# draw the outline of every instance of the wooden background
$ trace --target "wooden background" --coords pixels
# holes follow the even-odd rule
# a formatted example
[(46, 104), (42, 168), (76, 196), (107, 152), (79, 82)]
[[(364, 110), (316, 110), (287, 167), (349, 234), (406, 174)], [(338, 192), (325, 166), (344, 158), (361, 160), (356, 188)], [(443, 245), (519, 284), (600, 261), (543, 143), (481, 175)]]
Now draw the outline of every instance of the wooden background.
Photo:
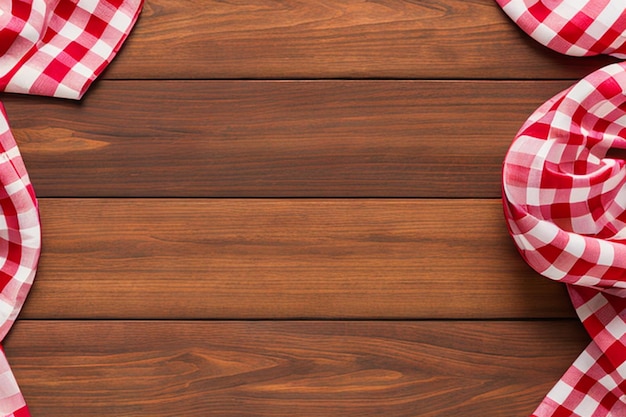
[(147, 0), (142, 16), (121, 54), (80, 103), (37, 97), (5, 96), (8, 115), (41, 203), (44, 245), (40, 271), (24, 310), (6, 342), (7, 355), (35, 417), (98, 416), (356, 416), (527, 416), (588, 342), (562, 286), (537, 276), (521, 261), (507, 235), (500, 207), (500, 166), (506, 150), (523, 120), (549, 97), (610, 60), (566, 58), (537, 45), (511, 23), (492, 0)]

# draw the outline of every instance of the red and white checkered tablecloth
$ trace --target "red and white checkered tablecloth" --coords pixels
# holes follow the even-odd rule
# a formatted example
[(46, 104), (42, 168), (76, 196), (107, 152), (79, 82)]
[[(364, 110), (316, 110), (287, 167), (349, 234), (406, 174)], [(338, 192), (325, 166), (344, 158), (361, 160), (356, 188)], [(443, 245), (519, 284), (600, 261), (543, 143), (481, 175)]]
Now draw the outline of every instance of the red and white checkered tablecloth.
[[(112, 59), (128, 35), (140, 12), (143, 0), (0, 0), (0, 91), (78, 99)], [(4, 338), (14, 322), (25, 300), (34, 279), (41, 247), (40, 224), (36, 198), (18, 148), (9, 128), (4, 108), (0, 105), (0, 250), (0, 341)], [(26, 417), (30, 414), (2, 349), (0, 347), (0, 416)]]
[(505, 159), (503, 171), (504, 207), (509, 230), (524, 259), (537, 271), (547, 277), (567, 284), (574, 307), (593, 341), (547, 396), (534, 415), (539, 416), (626, 416), (626, 169), (625, 160), (606, 157), (610, 148), (626, 149), (626, 63), (611, 65), (594, 72), (541, 106), (520, 129)]
[[(576, 312), (593, 340), (547, 395), (532, 415), (537, 417), (566, 416), (593, 417), (626, 416), (626, 163), (624, 159), (609, 156), (619, 150), (626, 155), (626, 62), (607, 66), (594, 72), (549, 100), (532, 114), (519, 131), (505, 158), (503, 169), (503, 202), (509, 230), (522, 256), (536, 271), (549, 278), (566, 284)], [(577, 56), (604, 54), (626, 59), (626, 0), (496, 0), (503, 9), (523, 30), (545, 46), (562, 53)]]
[(580, 56), (586, 56), (602, 54), (609, 54), (623, 59), (626, 58), (626, 9), (624, 0), (496, 0), (509, 17), (522, 29), (540, 43), (552, 49), (567, 55)]

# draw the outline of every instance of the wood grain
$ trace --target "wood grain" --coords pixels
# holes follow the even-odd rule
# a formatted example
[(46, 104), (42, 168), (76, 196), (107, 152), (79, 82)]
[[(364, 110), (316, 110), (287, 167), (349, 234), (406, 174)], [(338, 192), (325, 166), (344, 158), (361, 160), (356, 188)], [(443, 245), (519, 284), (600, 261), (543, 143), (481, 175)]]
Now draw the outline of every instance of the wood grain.
[(249, 200), (117, 199), (45, 199), (41, 202), (45, 244), (37, 280), (21, 318), (148, 318), (152, 319), (251, 318), (509, 318), (574, 317), (564, 286), (537, 276), (520, 258), (507, 235), (499, 200)]
[(42, 98), (10, 97), (6, 103), (13, 129), (39, 196), (232, 197), (500, 197), (501, 163), (514, 135), (531, 112), (552, 95), (567, 87), (571, 82), (528, 82), (506, 81), (491, 82), (383, 81), (252, 82), (230, 81), (206, 82), (112, 81), (100, 83), (83, 104)]
[(138, 24), (127, 44), (106, 75), (110, 78), (161, 79), (207, 78), (211, 79), (360, 78), (490, 78), (538, 79), (549, 78), (579, 78), (611, 61), (606, 58), (567, 58), (538, 44), (514, 25), (492, 0), (430, 0), (426, 1), (388, 0), (367, 1), (359, 0), (263, 0), (239, 1), (199, 0), (148, 0)]
[(589, 341), (580, 323), (571, 321), (519, 322), (199, 322), (123, 322), (21, 321), (15, 326), (6, 345), (7, 355), (34, 416), (79, 416), (83, 417), (112, 415), (129, 417), (204, 416), (350, 416), (427, 417), (461, 415), (469, 417), (498, 416), (527, 416)]

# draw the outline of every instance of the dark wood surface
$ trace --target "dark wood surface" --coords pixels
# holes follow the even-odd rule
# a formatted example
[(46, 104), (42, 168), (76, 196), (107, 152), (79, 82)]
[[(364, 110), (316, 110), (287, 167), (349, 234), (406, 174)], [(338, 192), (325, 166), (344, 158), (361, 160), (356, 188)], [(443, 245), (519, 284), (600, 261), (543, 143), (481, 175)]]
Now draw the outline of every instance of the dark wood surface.
[(486, 322), (446, 321), (442, 322), (346, 321), (305, 322), (245, 321), (128, 322), (26, 321), (17, 324), (7, 344), (7, 352), (34, 414), (48, 417), (83, 416), (172, 417), (197, 415), (216, 416), (311, 416), (319, 417), (404, 416), (464, 416), (471, 417), (523, 415), (539, 401), (565, 368), (572, 362), (587, 343), (587, 336), (575, 321), (510, 322)]
[(45, 247), (38, 278), (21, 317), (33, 319), (58, 318), (224, 319), (311, 318), (405, 319), (564, 318), (575, 316), (562, 285), (538, 278), (521, 259), (503, 230), (499, 200), (447, 200), (343, 199), (311, 200), (263, 199), (44, 199), (41, 203)]
[(535, 44), (509, 21), (492, 0), (378, 0), (250, 1), (148, 0), (143, 15), (121, 54), (80, 103), (38, 97), (4, 96), (3, 102), (41, 203), (44, 245), (37, 282), (4, 347), (35, 417), (78, 416), (158, 417), (163, 416), (528, 416), (589, 340), (574, 314), (563, 286), (539, 277), (524, 264), (508, 236), (501, 209), (499, 176), (503, 157), (520, 124), (540, 104), (587, 73), (611, 61), (605, 58), (568, 59)]
[(105, 77), (125, 79), (186, 79), (190, 78), (237, 79), (403, 78), (408, 79), (523, 79), (579, 78), (613, 60), (606, 58), (579, 59), (558, 55), (535, 43), (512, 24), (493, 0), (288, 0), (221, 1), (217, 0), (149, 0), (139, 23), (123, 54), (113, 64)]
[(522, 82), (518, 81), (323, 81), (104, 81), (97, 84), (84, 103), (62, 102), (52, 99), (13, 96), (6, 100), (9, 116), (39, 196), (294, 197), (499, 197), (501, 163), (510, 141), (528, 115), (547, 98), (567, 87), (571, 81)]

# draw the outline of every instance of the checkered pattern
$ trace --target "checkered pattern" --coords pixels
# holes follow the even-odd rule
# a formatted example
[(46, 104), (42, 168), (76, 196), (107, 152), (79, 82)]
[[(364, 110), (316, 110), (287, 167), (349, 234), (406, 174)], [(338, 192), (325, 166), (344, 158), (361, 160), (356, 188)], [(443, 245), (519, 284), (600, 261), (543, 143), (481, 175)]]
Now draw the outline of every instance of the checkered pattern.
[(0, 18), (1, 37), (0, 42), (0, 89), (9, 92), (43, 95), (76, 99), (84, 94), (91, 82), (99, 75), (114, 56), (127, 36), (137, 17), (142, 0), (12, 0)]
[(626, 58), (626, 2), (622, 0), (496, 0), (509, 17), (521, 28), (539, 42), (552, 49), (565, 54), (576, 56), (587, 56), (601, 54), (609, 54), (622, 59)]
[(576, 311), (593, 341), (558, 383), (535, 412), (534, 416), (626, 416), (626, 184), (626, 164), (625, 160), (606, 157), (611, 148), (626, 150), (626, 62), (600, 69), (554, 97), (538, 109), (521, 128), (505, 159), (503, 171), (503, 187), (505, 214), (510, 232), (523, 257), (537, 271), (547, 277), (567, 284)]
[[(112, 59), (127, 36), (139, 14), (142, 0), (1, 0), (0, 5), (0, 91), (45, 95), (68, 98), (80, 98), (91, 83)], [(35, 195), (15, 141), (9, 129), (4, 108), (0, 105), (0, 341), (4, 338), (14, 322), (25, 300), (34, 279), (41, 246), (39, 217)], [(0, 417), (30, 417), (28, 409), (3, 352), (0, 346)]]
[[(34, 278), (40, 251), (40, 227), (36, 199), (20, 154), (7, 122), (4, 110), (0, 105), (0, 181), (2, 185), (0, 189), (0, 269), (0, 341), (4, 337), (11, 327), (24, 302)], [(26, 405), (6, 360), (4, 353), (0, 351), (0, 412), (2, 416), (29, 416)]]

